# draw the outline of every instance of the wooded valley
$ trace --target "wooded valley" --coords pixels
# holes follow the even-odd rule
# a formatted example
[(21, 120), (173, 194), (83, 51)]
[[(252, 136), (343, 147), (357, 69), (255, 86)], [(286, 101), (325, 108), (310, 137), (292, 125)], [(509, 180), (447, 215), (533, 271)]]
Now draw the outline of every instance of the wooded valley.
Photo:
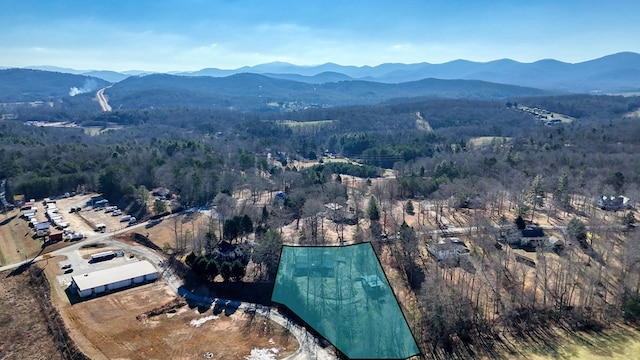
[[(299, 244), (330, 244), (321, 219), (325, 204), (334, 203), (349, 209), (356, 232), (337, 235), (340, 243), (371, 241), (383, 263), (388, 263), (399, 280), (396, 291), (423, 355), (434, 358), (491, 356), (503, 359), (520, 352), (519, 346), (543, 341), (560, 347), (557, 330), (578, 336), (583, 332), (607, 330), (621, 324), (640, 325), (640, 234), (635, 230), (636, 212), (633, 208), (605, 209), (596, 205), (595, 198), (624, 196), (634, 203), (640, 200), (640, 114), (640, 97), (569, 95), (513, 98), (502, 100), (439, 99), (398, 99), (381, 104), (318, 108), (286, 112), (257, 112), (187, 107), (99, 112), (86, 106), (0, 108), (12, 118), (0, 121), (0, 179), (6, 179), (7, 199), (18, 193), (36, 199), (68, 193), (98, 192), (139, 218), (149, 218), (166, 210), (146, 207), (150, 189), (164, 187), (172, 191), (180, 208), (214, 205), (225, 219), (247, 216), (254, 225), (243, 234), (253, 233), (257, 244), (273, 243), (273, 231), (295, 222)], [(464, 238), (471, 251), (469, 263), (446, 266), (425, 254), (427, 246), (444, 237), (448, 228), (458, 228), (453, 235)], [(514, 246), (508, 237), (545, 218), (550, 231), (566, 240), (562, 250), (535, 246), (520, 256), (523, 246)], [(224, 232), (193, 234), (190, 242), (178, 244), (177, 253), (206, 254), (207, 238), (233, 240), (242, 234), (225, 236)], [(264, 245), (257, 261), (264, 266), (261, 281), (273, 281), (273, 250)], [(233, 196), (243, 191), (256, 200), (237, 207)], [(33, 121), (74, 123), (71, 127), (33, 125)], [(462, 219), (457, 223), (445, 224), (438, 217)], [(524, 111), (523, 107), (540, 109), (539, 115)], [(270, 194), (268, 203), (258, 203), (264, 194)], [(335, 219), (336, 232), (346, 219)], [(571, 121), (551, 122), (560, 115)], [(287, 194), (278, 202), (275, 193)], [(393, 209), (403, 203), (401, 214)], [(536, 258), (533, 267), (525, 259)], [(393, 176), (382, 176), (391, 169)]]

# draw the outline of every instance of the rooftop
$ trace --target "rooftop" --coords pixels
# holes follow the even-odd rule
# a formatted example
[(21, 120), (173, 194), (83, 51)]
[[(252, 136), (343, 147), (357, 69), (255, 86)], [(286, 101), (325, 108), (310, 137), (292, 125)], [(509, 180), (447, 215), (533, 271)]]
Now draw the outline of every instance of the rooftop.
[(463, 241), (458, 238), (454, 237), (450, 237), (448, 238), (441, 238), (437, 243), (428, 245), (428, 248), (440, 251), (444, 251), (458, 249), (468, 249), (466, 245)]
[(73, 281), (76, 285), (79, 291), (83, 291), (89, 289), (141, 276), (147, 275), (153, 273), (157, 273), (157, 271), (151, 263), (145, 260), (118, 266), (111, 268), (99, 270), (84, 274), (76, 275), (72, 277)]
[(528, 225), (526, 228), (521, 230), (522, 237), (529, 238), (540, 238), (545, 236), (542, 228), (538, 226), (534, 226)]

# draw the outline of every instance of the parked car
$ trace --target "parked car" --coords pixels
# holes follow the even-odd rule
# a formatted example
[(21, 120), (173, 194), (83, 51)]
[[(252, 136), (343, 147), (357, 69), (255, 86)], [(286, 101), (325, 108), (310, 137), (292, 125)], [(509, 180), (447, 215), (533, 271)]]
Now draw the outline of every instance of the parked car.
[(121, 216), (120, 222), (126, 222), (130, 221), (132, 217), (130, 215), (126, 215), (122, 217)]
[(118, 209), (117, 209), (113, 211), (112, 216), (118, 216), (122, 214), (122, 211)]

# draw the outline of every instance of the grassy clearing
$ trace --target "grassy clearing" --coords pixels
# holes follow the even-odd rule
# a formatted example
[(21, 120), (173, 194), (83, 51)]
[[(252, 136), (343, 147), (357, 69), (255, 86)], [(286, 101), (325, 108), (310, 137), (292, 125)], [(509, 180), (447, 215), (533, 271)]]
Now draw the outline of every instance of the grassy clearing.
[(88, 126), (86, 127), (82, 127), (84, 130), (85, 134), (92, 136), (96, 136), (112, 130), (119, 130), (123, 128), (123, 126), (112, 126), (108, 127), (96, 126)]
[(624, 115), (624, 117), (631, 118), (640, 118), (640, 109), (637, 109), (637, 110), (629, 112)]
[(27, 258), (32, 258), (36, 256), (40, 253), (43, 242), (41, 238), (32, 238), (33, 230), (29, 227), (27, 222), (19, 217), (20, 211), (15, 209), (0, 218), (0, 265), (6, 265), (25, 260)]
[(469, 139), (468, 145), (473, 148), (484, 148), (490, 146), (495, 143), (506, 143), (511, 141), (511, 137), (483, 136), (481, 137), (477, 137)]
[(0, 325), (3, 334), (0, 338), (0, 358), (5, 359), (63, 359), (48, 328), (44, 313), (40, 309), (40, 304), (43, 300), (40, 295), (29, 285), (29, 275), (27, 271), (14, 276), (8, 276), (8, 272), (0, 274)]
[(558, 338), (553, 343), (541, 342), (534, 347), (521, 349), (523, 354), (519, 359), (543, 360), (559, 359), (575, 360), (615, 360), (640, 359), (640, 330), (625, 326), (620, 326), (613, 329), (607, 330), (597, 333), (575, 333), (570, 335), (558, 332)]
[(281, 120), (276, 122), (278, 123), (278, 124), (287, 126), (293, 129), (308, 127), (317, 126), (324, 126), (332, 124), (336, 122), (336, 120), (325, 120), (309, 121), (301, 122), (290, 120)]

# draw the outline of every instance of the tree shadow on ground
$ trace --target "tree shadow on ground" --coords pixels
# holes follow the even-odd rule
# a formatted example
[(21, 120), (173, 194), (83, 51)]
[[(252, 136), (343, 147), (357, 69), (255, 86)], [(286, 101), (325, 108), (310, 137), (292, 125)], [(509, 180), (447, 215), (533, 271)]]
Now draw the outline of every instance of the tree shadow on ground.
[(33, 259), (28, 260), (24, 262), (16, 268), (9, 272), (6, 277), (10, 277), (22, 274), (24, 271), (28, 270), (35, 261), (35, 257), (36, 258), (42, 254), (43, 250), (42, 248), (39, 253), (35, 255)]
[(15, 214), (14, 216), (10, 217), (6, 219), (1, 222), (0, 221), (0, 226), (2, 226), (6, 225), (12, 221), (12, 220), (16, 218)]
[(31, 260), (21, 264), (21, 265), (9, 272), (6, 277), (7, 278), (19, 275), (25, 272), (25, 271), (29, 269), (34, 262)]
[(538, 320), (533, 319), (527, 320), (523, 318), (518, 322), (513, 324), (507, 336), (501, 336), (503, 342), (508, 346), (503, 349), (508, 350), (510, 354), (525, 357), (535, 355), (560, 359), (574, 359), (578, 354), (578, 348), (582, 347), (594, 355), (605, 357), (623, 354), (629, 342), (637, 341), (640, 337), (633, 329), (615, 324), (606, 326), (602, 323), (584, 318), (578, 314), (570, 312), (563, 314), (561, 320), (553, 320), (547, 316), (557, 316), (549, 311), (547, 314), (542, 314)]
[(266, 305), (271, 305), (271, 296), (274, 284), (270, 282), (210, 282), (203, 279), (190, 271), (184, 278), (184, 289), (199, 295), (214, 298), (232, 299), (240, 301)]

